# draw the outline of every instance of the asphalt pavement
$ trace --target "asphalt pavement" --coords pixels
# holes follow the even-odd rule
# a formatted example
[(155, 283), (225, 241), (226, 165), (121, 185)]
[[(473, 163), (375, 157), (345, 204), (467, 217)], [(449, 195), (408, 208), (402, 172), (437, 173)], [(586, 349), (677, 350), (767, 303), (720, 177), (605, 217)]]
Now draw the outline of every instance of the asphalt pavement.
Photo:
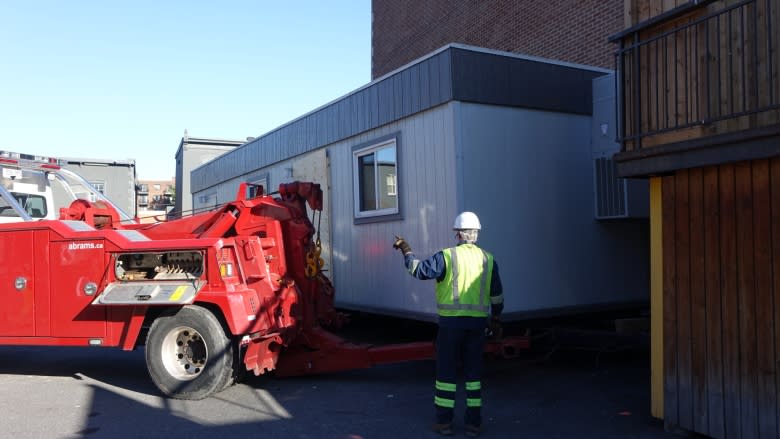
[[(417, 438), (438, 437), (428, 431), (432, 418), (434, 361), (421, 361), (325, 375), (296, 378), (252, 377), (212, 397), (201, 401), (181, 401), (162, 398), (147, 376), (142, 348), (133, 352), (102, 348), (0, 347), (0, 438), (200, 438), (231, 437), (288, 438)], [(483, 381), (485, 438), (652, 438), (673, 437), (663, 432), (662, 422), (649, 417), (648, 358), (645, 352), (603, 353), (588, 351), (526, 352), (517, 359), (488, 359)], [(456, 436), (462, 436), (462, 424), (456, 424)], [(463, 403), (459, 402), (457, 413), (462, 417)]]

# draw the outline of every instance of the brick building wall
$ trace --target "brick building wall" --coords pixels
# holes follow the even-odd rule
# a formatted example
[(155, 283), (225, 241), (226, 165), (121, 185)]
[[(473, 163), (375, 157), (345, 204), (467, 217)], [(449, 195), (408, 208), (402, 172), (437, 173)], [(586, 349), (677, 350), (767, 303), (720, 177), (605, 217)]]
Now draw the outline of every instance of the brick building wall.
[(168, 180), (139, 180), (137, 194), (137, 210), (139, 213), (150, 210), (162, 210), (170, 204), (166, 197), (170, 198), (170, 194), (174, 193), (175, 178)]
[(615, 45), (607, 42), (607, 38), (623, 29), (624, 19), (623, 0), (372, 0), (372, 80), (449, 43), (458, 43), (613, 69)]

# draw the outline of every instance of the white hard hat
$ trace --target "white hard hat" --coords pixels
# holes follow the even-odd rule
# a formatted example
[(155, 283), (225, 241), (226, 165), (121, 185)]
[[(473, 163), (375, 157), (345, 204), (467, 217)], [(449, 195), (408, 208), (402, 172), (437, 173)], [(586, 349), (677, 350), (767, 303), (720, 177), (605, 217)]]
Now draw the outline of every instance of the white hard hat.
[(470, 229), (473, 230), (481, 230), (481, 225), (479, 219), (475, 213), (468, 211), (466, 211), (459, 214), (455, 219), (453, 229), (458, 230)]

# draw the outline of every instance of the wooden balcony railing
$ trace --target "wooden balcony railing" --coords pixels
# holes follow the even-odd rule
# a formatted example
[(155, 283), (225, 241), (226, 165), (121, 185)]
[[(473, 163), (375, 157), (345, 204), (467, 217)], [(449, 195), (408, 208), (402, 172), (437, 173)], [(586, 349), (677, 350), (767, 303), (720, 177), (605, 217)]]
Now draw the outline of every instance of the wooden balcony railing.
[(617, 94), (619, 100), (618, 139), (624, 152), (703, 137), (780, 124), (780, 10), (778, 0), (710, 1), (681, 15), (658, 21), (632, 32), (624, 32), (619, 39), (620, 49), (616, 52)]

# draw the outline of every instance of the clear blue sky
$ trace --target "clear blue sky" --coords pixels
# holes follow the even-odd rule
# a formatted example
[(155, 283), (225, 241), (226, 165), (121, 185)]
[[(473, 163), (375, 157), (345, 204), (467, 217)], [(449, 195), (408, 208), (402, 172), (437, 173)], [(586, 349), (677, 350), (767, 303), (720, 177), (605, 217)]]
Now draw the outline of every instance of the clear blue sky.
[(122, 160), (135, 158), (139, 179), (166, 179), (175, 175), (175, 153), (185, 128), (191, 136), (239, 139), (262, 134), (370, 82), (370, 0), (316, 1), (146, 1), (119, 2), (102, 0), (61, 1), (9, 0), (0, 2), (0, 149), (34, 154)]

